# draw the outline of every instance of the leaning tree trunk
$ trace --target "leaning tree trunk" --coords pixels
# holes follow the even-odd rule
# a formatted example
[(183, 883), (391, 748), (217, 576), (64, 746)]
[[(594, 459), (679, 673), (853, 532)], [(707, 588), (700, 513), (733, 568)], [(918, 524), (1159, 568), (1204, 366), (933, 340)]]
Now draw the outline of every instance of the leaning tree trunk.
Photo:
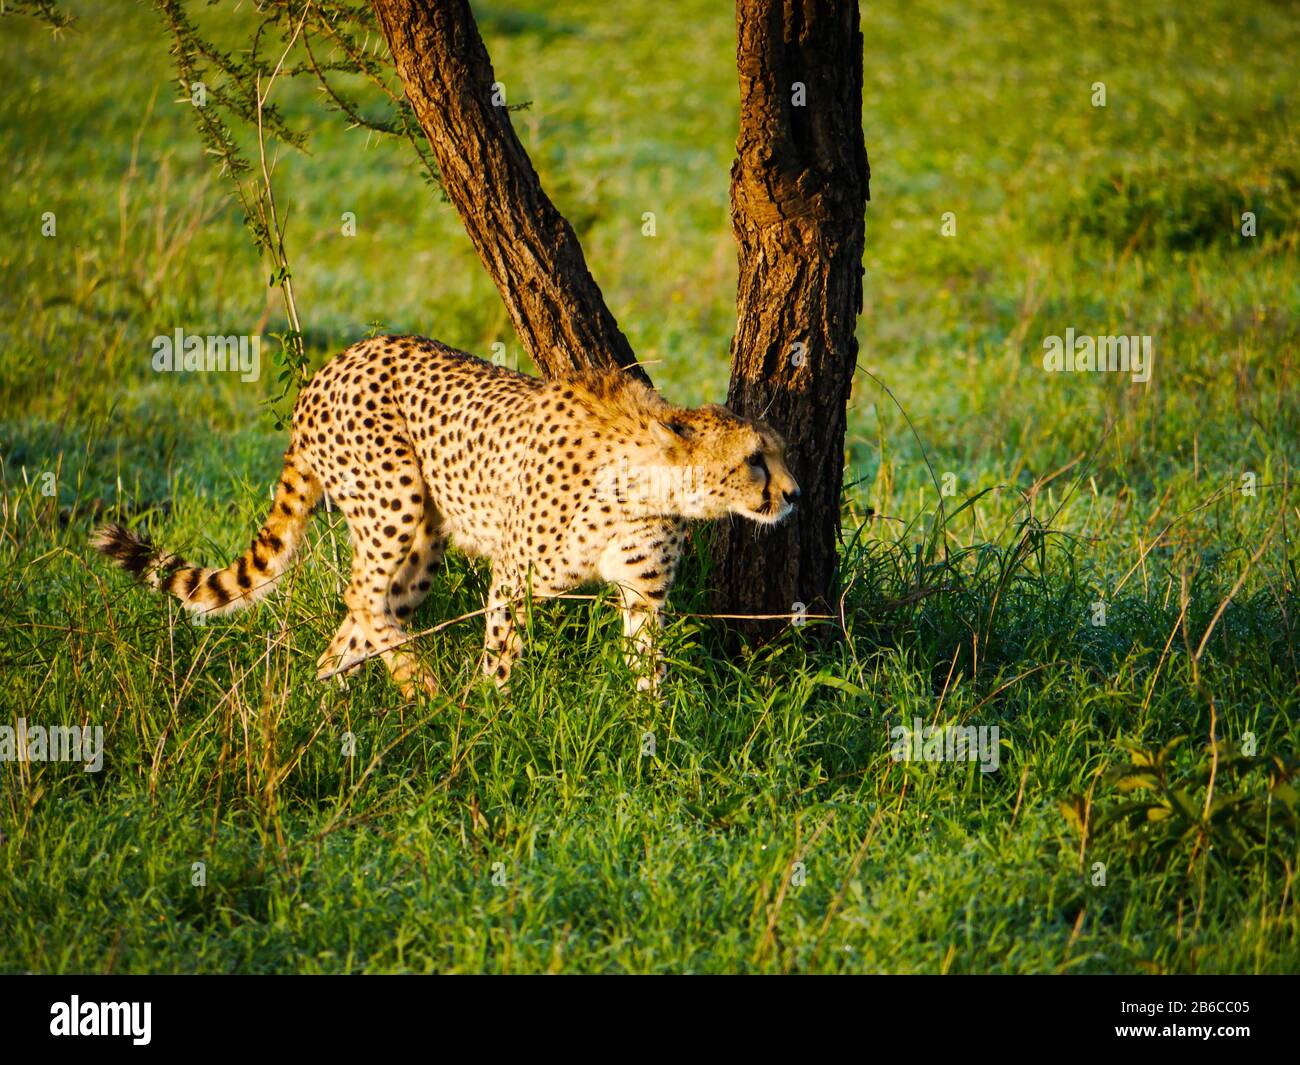
[(537, 366), (549, 377), (574, 367), (623, 366), (646, 378), (588, 268), (576, 234), (545, 193), (528, 156), (513, 129), (503, 95), (495, 91), (493, 68), (467, 0), (373, 0), (373, 7), (408, 98), (432, 148), (448, 198), (456, 208), (482, 262), (500, 292), (518, 334)]
[[(869, 170), (861, 123), (863, 48), (857, 3), (823, 0), (737, 0), (740, 129), (731, 186), (733, 228), (739, 247), (738, 313), (728, 403), (738, 413), (764, 417), (787, 438), (790, 465), (803, 493), (793, 517), (772, 530), (737, 521), (721, 528), (715, 546), (715, 607), (725, 614), (797, 614), (801, 603), (810, 614), (833, 612), (847, 405), (856, 363), (855, 323), (861, 309), (865, 206), (869, 196)], [(753, 638), (772, 634), (777, 625), (752, 620), (740, 628)]]

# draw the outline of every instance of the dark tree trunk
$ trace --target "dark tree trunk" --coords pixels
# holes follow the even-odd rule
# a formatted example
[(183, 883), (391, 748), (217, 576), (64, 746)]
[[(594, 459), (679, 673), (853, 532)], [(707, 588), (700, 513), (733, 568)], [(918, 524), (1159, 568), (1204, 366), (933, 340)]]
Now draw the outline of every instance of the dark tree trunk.
[(588, 268), (576, 234), (545, 193), (528, 156), (513, 129), (507, 108), (493, 101), (494, 71), (467, 0), (373, 0), (373, 7), (411, 105), (431, 145), (448, 197), (457, 210), (482, 262), (498, 288), (522, 342), (543, 374), (554, 376), (572, 367), (625, 366), (645, 376)]
[[(803, 490), (800, 504), (788, 522), (770, 531), (739, 520), (720, 527), (715, 548), (715, 609), (728, 614), (790, 614), (802, 603), (810, 614), (833, 613), (847, 405), (857, 358), (855, 323), (861, 309), (865, 207), (869, 194), (869, 170), (861, 123), (863, 46), (857, 2), (823, 0), (737, 0), (740, 127), (731, 185), (733, 229), (739, 246), (738, 314), (728, 405), (738, 413), (764, 417), (788, 439), (790, 467)], [(767, 637), (783, 622), (747, 622), (740, 627), (750, 637)]]

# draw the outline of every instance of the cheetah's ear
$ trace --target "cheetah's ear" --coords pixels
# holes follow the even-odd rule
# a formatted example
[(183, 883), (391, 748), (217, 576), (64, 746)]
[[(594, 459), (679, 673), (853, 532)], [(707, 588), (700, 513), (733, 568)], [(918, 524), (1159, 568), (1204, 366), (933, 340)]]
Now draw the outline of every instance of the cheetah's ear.
[(651, 431), (656, 442), (666, 449), (672, 449), (693, 438), (694, 432), (690, 426), (683, 422), (670, 417), (662, 419), (654, 419), (651, 424)]

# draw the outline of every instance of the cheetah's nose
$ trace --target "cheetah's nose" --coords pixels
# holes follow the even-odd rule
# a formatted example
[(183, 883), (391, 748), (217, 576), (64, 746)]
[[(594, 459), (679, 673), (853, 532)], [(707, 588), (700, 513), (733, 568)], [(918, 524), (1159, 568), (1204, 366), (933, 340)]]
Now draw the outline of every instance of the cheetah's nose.
[(801, 492), (798, 486), (794, 485), (791, 489), (784, 492), (785, 501), (793, 505), (801, 498)]

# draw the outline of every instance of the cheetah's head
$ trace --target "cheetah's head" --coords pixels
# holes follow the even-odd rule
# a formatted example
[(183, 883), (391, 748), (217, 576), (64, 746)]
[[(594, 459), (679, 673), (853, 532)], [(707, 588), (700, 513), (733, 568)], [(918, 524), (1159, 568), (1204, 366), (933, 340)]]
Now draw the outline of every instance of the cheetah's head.
[(776, 524), (790, 514), (801, 492), (785, 461), (785, 443), (780, 435), (762, 421), (742, 417), (722, 406), (710, 405), (696, 409), (672, 408), (652, 423), (652, 433), (668, 467), (683, 472), (674, 485), (674, 509), (682, 518), (715, 519), (735, 513), (764, 525)]

